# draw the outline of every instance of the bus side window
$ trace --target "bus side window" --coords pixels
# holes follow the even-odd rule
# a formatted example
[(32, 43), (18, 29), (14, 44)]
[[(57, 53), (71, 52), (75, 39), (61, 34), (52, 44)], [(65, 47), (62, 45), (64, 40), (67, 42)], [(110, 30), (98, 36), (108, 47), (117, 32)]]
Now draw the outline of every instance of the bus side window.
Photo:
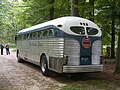
[(29, 35), (28, 33), (26, 38), (29, 39)]
[(38, 38), (38, 32), (36, 32), (36, 38)]
[(21, 35), (21, 40), (25, 39), (24, 38), (24, 35)]
[(43, 33), (42, 37), (45, 38), (48, 36), (48, 30), (44, 30)]
[(30, 39), (32, 39), (32, 33), (30, 33)]
[(37, 32), (33, 32), (32, 34), (32, 38), (36, 38), (37, 36)]
[(24, 34), (24, 40), (26, 40), (27, 36), (28, 35)]
[(47, 36), (52, 37), (54, 36), (54, 32), (51, 28), (49, 31), (49, 35)]
[(38, 34), (38, 38), (41, 38), (42, 36), (42, 31), (39, 31)]
[(27, 34), (27, 39), (30, 39), (30, 34)]

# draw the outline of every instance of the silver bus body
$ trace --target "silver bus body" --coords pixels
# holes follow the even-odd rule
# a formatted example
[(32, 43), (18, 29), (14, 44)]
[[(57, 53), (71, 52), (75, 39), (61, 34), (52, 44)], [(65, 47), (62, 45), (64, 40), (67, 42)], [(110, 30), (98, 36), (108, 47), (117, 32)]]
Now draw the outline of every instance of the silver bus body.
[[(70, 73), (89, 72), (96, 72), (101, 71), (103, 70), (103, 66), (100, 62), (102, 54), (102, 34), (100, 29), (97, 25), (90, 21), (89, 20), (77, 17), (73, 17), (71, 16), (69, 17), (64, 17), (60, 18), (44, 23), (19, 31), (17, 35), (17, 49), (19, 52), (19, 57), (29, 62), (31, 62), (37, 65), (40, 65), (41, 59), (42, 56), (45, 55), (47, 59), (47, 61), (48, 69), (59, 73)], [(83, 28), (78, 30), (80, 30), (84, 29), (84, 31), (80, 31), (80, 34), (76, 33), (76, 30), (74, 33), (74, 29), (81, 27)], [(94, 28), (94, 31), (97, 33), (92, 32), (89, 35), (90, 28)], [(44, 31), (47, 30), (46, 32), (46, 36), (44, 35)], [(31, 35), (32, 33), (36, 33), (35, 35)], [(41, 35), (40, 37), (39, 32), (39, 30)], [(89, 28), (88, 32), (87, 29), (87, 28)], [(31, 37), (34, 36), (33, 38)], [(52, 31), (52, 35), (51, 33)]]

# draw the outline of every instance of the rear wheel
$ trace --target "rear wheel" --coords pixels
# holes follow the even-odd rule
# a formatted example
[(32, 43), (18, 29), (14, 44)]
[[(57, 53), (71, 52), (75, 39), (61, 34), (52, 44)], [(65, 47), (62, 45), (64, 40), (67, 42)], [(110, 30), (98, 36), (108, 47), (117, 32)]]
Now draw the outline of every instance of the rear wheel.
[(49, 76), (49, 71), (48, 66), (47, 59), (45, 55), (43, 55), (41, 59), (40, 65), (42, 74), (45, 76)]

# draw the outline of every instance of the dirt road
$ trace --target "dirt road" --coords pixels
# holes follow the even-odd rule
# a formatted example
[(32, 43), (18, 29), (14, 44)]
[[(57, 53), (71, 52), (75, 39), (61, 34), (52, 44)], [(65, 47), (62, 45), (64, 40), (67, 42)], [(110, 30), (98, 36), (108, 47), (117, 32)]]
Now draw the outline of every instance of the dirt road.
[[(115, 64), (105, 64), (104, 67), (104, 71), (100, 73), (96, 73), (76, 74), (72, 74), (72, 77), (67, 77), (62, 74), (54, 74), (54, 75), (50, 77), (46, 77), (42, 75), (40, 71), (40, 67), (32, 64), (30, 63), (18, 63), (16, 58), (15, 53), (12, 52), (11, 55), (5, 55), (5, 52), (4, 55), (0, 55), (0, 90), (70, 90), (68, 89), (61, 89), (62, 87), (67, 86), (75, 86), (76, 88), (76, 85), (79, 89), (70, 89), (73, 90), (120, 90), (120, 75), (113, 75), (114, 69)], [(81, 87), (83, 89), (80, 89)]]
[(15, 56), (15, 53), (11, 53), (11, 55), (0, 55), (0, 90), (59, 90), (62, 86), (66, 85), (62, 83), (59, 81), (58, 81), (54, 78), (50, 77), (46, 77), (41, 74), (40, 71), (39, 67), (29, 63), (18, 63)]

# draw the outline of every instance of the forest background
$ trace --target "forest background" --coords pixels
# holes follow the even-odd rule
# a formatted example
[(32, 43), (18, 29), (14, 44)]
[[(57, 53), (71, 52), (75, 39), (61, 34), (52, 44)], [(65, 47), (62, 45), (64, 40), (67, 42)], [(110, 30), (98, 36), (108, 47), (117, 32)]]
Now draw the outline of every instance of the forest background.
[(11, 43), (15, 43), (15, 36), (18, 31), (22, 29), (30, 27), (34, 25), (54, 19), (59, 17), (66, 16), (76, 16), (88, 19), (94, 22), (101, 28), (103, 36), (103, 55), (111, 58), (115, 58), (116, 54), (116, 50), (118, 43), (118, 37), (120, 29), (120, 1), (118, 0), (0, 0), (0, 41), (5, 43), (7, 42)]

